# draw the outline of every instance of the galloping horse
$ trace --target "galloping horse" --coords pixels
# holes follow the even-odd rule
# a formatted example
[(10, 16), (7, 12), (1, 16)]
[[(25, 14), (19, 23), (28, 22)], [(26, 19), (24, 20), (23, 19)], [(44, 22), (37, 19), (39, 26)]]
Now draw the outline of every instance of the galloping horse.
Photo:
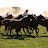
[[(38, 27), (38, 23), (36, 19), (34, 17), (31, 22), (30, 20), (30, 27), (29, 25), (31, 31), (32, 29), (32, 32), (30, 32), (30, 34), (33, 33), (34, 28), (36, 32), (37, 37), (38, 35), (39, 30)], [(37, 30), (38, 30), (38, 31), (37, 32)]]
[[(18, 31), (20, 31), (21, 28), (26, 28), (28, 31), (28, 26), (35, 29), (35, 30), (38, 29), (38, 27), (37, 29), (38, 24), (34, 25), (36, 24), (31, 24), (36, 22), (37, 23), (35, 20), (35, 19), (32, 15), (28, 15), (28, 17), (24, 18), (20, 21), (14, 21), (7, 23), (6, 27), (6, 31), (8, 29), (9, 31), (10, 29), (10, 34), (11, 34), (11, 30), (15, 28), (15, 29), (17, 33), (17, 36), (18, 34), (19, 36)], [(36, 31), (36, 35), (39, 35), (37, 33), (39, 32)], [(31, 18), (33, 21), (30, 21)], [(29, 31), (28, 33), (30, 34)], [(35, 28), (35, 26), (36, 26), (36, 27)], [(9, 28), (7, 28), (7, 27), (8, 27)], [(7, 32), (7, 34), (8, 34), (8, 33)]]
[(38, 23), (41, 25), (46, 27), (47, 31), (48, 31), (48, 20), (44, 19), (46, 18), (41, 15), (40, 14), (37, 18)]
[[(34, 28), (36, 32), (37, 37), (38, 35), (39, 29), (36, 27), (38, 27), (38, 23), (33, 14), (32, 15), (32, 20), (30, 22), (30, 26), (29, 24), (30, 30), (31, 30), (33, 31), (29, 33), (29, 30), (26, 28), (29, 34), (33, 33)], [(17, 18), (14, 19), (20, 19), (24, 17), (20, 14)], [(24, 27), (23, 30), (25, 33)], [(38, 29), (38, 33), (37, 31)]]
[(12, 15), (8, 15), (10, 16), (3, 18), (4, 17), (0, 16), (0, 28), (2, 24), (3, 25), (5, 26), (9, 21), (10, 21), (12, 20), (8, 20), (14, 17)]
[(18, 34), (19, 36), (18, 31), (20, 31), (21, 28), (27, 28), (28, 29), (29, 24), (30, 26), (30, 19), (34, 18), (33, 17), (32, 15), (28, 15), (28, 17), (24, 18), (20, 21), (15, 21), (9, 22), (6, 26), (6, 31), (8, 26), (9, 31), (10, 29), (10, 33), (11, 35), (11, 30), (15, 28), (15, 29), (17, 33), (17, 36)]
[(6, 19), (10, 19), (14, 17), (11, 15), (7, 15), (9, 16), (4, 18)]

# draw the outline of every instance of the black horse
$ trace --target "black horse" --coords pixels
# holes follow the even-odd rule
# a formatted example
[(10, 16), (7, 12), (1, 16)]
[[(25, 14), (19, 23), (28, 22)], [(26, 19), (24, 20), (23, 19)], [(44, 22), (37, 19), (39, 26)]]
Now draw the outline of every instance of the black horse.
[(30, 30), (32, 30), (32, 32), (30, 32), (30, 34), (33, 33), (34, 28), (36, 32), (37, 37), (38, 35), (39, 29), (38, 28), (38, 24), (39, 26), (37, 19), (33, 18), (31, 22), (30, 20), (30, 26), (29, 24)]
[(3, 24), (4, 26), (10, 21), (12, 20), (7, 20), (13, 18), (13, 16), (12, 15), (8, 15), (10, 16), (3, 18), (4, 17), (0, 16), (0, 29)]
[(4, 19), (1, 15), (0, 18), (0, 29), (2, 24), (3, 26), (3, 21)]
[[(34, 24), (31, 24), (36, 22), (37, 23), (34, 17), (32, 15), (28, 15), (28, 17), (24, 18), (20, 21), (15, 21), (9, 22), (6, 26), (6, 31), (8, 26), (8, 30), (10, 30), (10, 34), (11, 34), (11, 30), (15, 28), (15, 29), (17, 33), (17, 36), (18, 34), (19, 36), (18, 31), (20, 31), (21, 28), (26, 28), (29, 34), (30, 34), (28, 30), (28, 26), (29, 27), (36, 29), (35, 30), (39, 28), (37, 28), (38, 24), (36, 24), (34, 27)], [(39, 32), (36, 31), (37, 36), (38, 34), (37, 33)], [(31, 18), (33, 21), (30, 21)], [(35, 28), (35, 26), (36, 26), (36, 27)], [(8, 32), (7, 33), (8, 35)]]
[(7, 15), (9, 16), (4, 18), (6, 19), (10, 19), (14, 17), (11, 15)]
[(41, 15), (40, 14), (37, 18), (38, 24), (42, 25), (42, 26), (46, 27), (48, 33), (48, 23), (46, 19), (44, 19), (46, 18)]
[(29, 24), (30, 26), (30, 19), (34, 18), (33, 17), (32, 15), (28, 15), (28, 17), (24, 18), (20, 21), (14, 21), (7, 23), (6, 28), (7, 31), (7, 26), (9, 30), (10, 28), (10, 33), (11, 35), (11, 30), (15, 28), (15, 29), (17, 33), (17, 36), (18, 34), (19, 36), (18, 31), (20, 31), (21, 28), (27, 28), (28, 29)]

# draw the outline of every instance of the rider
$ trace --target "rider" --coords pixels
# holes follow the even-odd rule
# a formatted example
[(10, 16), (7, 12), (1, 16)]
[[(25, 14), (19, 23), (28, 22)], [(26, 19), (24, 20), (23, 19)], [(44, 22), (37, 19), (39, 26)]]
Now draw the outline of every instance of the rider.
[(26, 10), (23, 14), (24, 17), (27, 17), (28, 15), (28, 10)]
[(8, 17), (9, 13), (8, 13), (4, 16)]

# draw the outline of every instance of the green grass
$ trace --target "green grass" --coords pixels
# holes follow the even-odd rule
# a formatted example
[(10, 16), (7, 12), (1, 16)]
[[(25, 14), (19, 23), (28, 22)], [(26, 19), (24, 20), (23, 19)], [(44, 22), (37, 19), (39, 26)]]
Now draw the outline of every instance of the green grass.
[[(48, 48), (48, 33), (44, 34), (42, 34), (46, 32), (46, 28), (40, 25), (37, 27), (40, 29), (38, 35), (40, 36), (37, 37), (34, 30), (34, 34), (31, 34), (31, 36), (23, 36), (25, 35), (23, 31), (24, 30), (21, 30), (22, 34), (22, 36), (20, 37), (16, 36), (16, 34), (15, 30), (12, 30), (12, 32), (13, 34), (9, 36), (9, 32), (7, 37), (5, 34), (6, 34), (4, 30), (4, 26), (2, 26), (0, 34), (0, 48)], [(25, 30), (26, 30), (26, 29), (25, 28)], [(3, 37), (3, 35), (4, 35), (4, 36)], [(35, 36), (36, 36), (36, 37), (35, 38)]]

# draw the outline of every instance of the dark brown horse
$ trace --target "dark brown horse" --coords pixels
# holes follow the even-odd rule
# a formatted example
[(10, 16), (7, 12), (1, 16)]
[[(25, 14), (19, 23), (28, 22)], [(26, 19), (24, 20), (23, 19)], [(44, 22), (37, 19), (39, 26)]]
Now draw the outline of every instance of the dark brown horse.
[(43, 26), (46, 27), (46, 28), (48, 32), (48, 20), (44, 19), (46, 18), (41, 15), (40, 14), (37, 18), (38, 23)]
[(7, 26), (10, 31), (10, 35), (11, 34), (11, 30), (15, 28), (15, 29), (17, 33), (17, 35), (19, 35), (18, 32), (18, 30), (19, 32), (21, 28), (28, 28), (28, 27), (30, 24), (30, 19), (33, 19), (33, 16), (32, 15), (28, 15), (28, 17), (24, 18), (20, 21), (14, 21), (7, 23), (6, 28), (7, 31)]
[(12, 15), (8, 15), (10, 16), (3, 18), (4, 17), (0, 16), (0, 28), (2, 24), (3, 25), (5, 26), (9, 21), (12, 21), (8, 19), (12, 19), (14, 17)]
[(30, 20), (30, 26), (29, 24), (30, 30), (32, 30), (32, 32), (30, 32), (30, 34), (33, 33), (33, 30), (37, 31), (36, 32), (37, 37), (38, 35), (39, 30), (38, 27), (38, 23), (36, 19), (34, 17), (34, 20), (33, 18), (31, 22)]
[[(15, 28), (15, 29), (17, 33), (17, 35), (19, 35), (18, 32), (18, 30), (19, 32), (21, 28), (26, 28), (29, 34), (30, 34), (28, 30), (28, 27), (30, 27), (36, 30), (36, 35), (38, 36), (37, 28), (39, 30), (37, 27), (38, 27), (37, 21), (36, 20), (32, 15), (28, 15), (28, 17), (23, 19), (20, 21), (14, 21), (7, 23), (6, 27), (6, 31), (8, 26), (8, 30), (10, 30), (10, 34), (11, 34), (11, 30)], [(32, 19), (32, 21), (29, 20)], [(36, 25), (35, 26), (35, 24), (36, 24)], [(25, 31), (24, 30), (24, 32), (25, 32)], [(8, 32), (7, 33), (8, 35)]]
[[(35, 17), (33, 16), (36, 16), (32, 14), (33, 17), (31, 21), (30, 22), (30, 27), (29, 25), (30, 29), (31, 30), (33, 31), (29, 33), (29, 30), (26, 28), (29, 34), (33, 33), (34, 28), (36, 32), (37, 37), (38, 35), (39, 29), (36, 27), (38, 27), (38, 23)], [(20, 14), (17, 18), (14, 19), (19, 19), (24, 17)], [(25, 33), (24, 27), (23, 30)], [(37, 32), (37, 30), (38, 30), (38, 31)]]
[(9, 16), (4, 18), (6, 19), (10, 19), (14, 17), (11, 15), (7, 15)]
[(3, 25), (3, 23), (2, 23), (4, 19), (1, 15), (0, 18), (0, 28), (1, 30), (1, 25)]

